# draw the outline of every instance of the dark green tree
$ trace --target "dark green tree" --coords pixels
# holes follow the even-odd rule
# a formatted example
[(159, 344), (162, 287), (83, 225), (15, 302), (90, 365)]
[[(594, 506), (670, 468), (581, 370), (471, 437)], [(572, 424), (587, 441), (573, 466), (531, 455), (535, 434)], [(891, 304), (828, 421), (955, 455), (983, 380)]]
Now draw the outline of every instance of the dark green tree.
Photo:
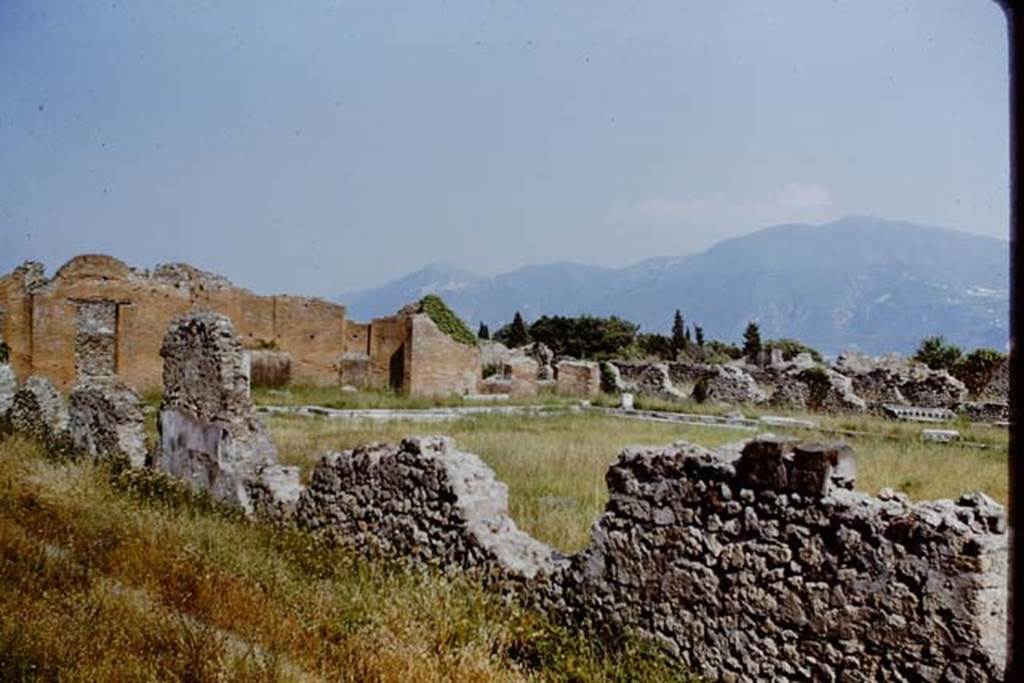
[(520, 347), (530, 343), (531, 339), (530, 333), (520, 313), (518, 310), (515, 314), (512, 322), (504, 326), (495, 333), (494, 339), (512, 348)]
[(936, 370), (952, 370), (961, 358), (962, 350), (958, 347), (949, 343), (941, 336), (934, 336), (923, 339), (913, 358)]
[(677, 355), (686, 348), (686, 335), (684, 321), (681, 311), (678, 308), (675, 312), (672, 328), (671, 341), (673, 353)]
[(762, 349), (762, 345), (759, 327), (756, 322), (752, 321), (747, 324), (744, 334), (744, 339), (743, 354), (748, 357), (754, 356)]
[(959, 359), (950, 372), (965, 384), (972, 395), (977, 396), (992, 380), (999, 366), (1007, 360), (1006, 355), (994, 349), (988, 348), (978, 348)]
[(698, 347), (703, 348), (705, 341), (703, 328), (700, 326), (695, 326), (695, 337), (696, 343)]
[(479, 339), (486, 340), (490, 340), (490, 334), (488, 326), (483, 322), (481, 322), (478, 329), (477, 336)]
[(534, 341), (544, 343), (553, 350), (556, 355), (568, 355), (580, 358), (604, 359), (620, 355), (636, 341), (638, 325), (614, 316), (606, 318), (585, 315), (573, 318), (561, 316), (542, 316), (530, 326), (530, 336)]

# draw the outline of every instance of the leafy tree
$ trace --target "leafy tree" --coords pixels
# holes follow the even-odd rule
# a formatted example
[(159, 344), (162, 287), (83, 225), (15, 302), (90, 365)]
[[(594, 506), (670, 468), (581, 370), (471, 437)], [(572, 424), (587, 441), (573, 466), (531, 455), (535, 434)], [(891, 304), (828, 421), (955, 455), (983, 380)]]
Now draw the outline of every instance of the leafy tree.
[(759, 326), (756, 322), (752, 321), (747, 326), (744, 333), (744, 338), (743, 355), (750, 357), (756, 355), (762, 348)]
[(494, 339), (512, 348), (521, 347), (531, 342), (531, 337), (520, 313), (517, 311), (514, 316), (513, 321), (499, 329), (494, 335)]
[(552, 349), (556, 355), (568, 355), (581, 358), (603, 359), (620, 355), (635, 342), (638, 329), (638, 325), (614, 316), (606, 318), (585, 315), (573, 318), (561, 316), (543, 316), (532, 324), (529, 331), (531, 338), (535, 341), (544, 343)]
[(700, 326), (695, 326), (694, 330), (696, 343), (698, 347), (703, 348), (705, 343), (704, 334), (704, 329)]
[(644, 358), (649, 358), (653, 357), (663, 360), (673, 360), (675, 357), (671, 338), (665, 335), (653, 333), (646, 333), (644, 334), (638, 334), (636, 338), (636, 346), (638, 350), (637, 356)]
[(941, 336), (934, 336), (923, 339), (913, 358), (936, 370), (952, 370), (962, 356), (962, 350), (958, 347), (949, 343)]
[(779, 339), (769, 340), (762, 345), (767, 349), (780, 349), (783, 355), (783, 359), (787, 361), (792, 359), (800, 353), (809, 353), (814, 360), (819, 363), (823, 362), (823, 358), (819, 351), (795, 339), (785, 338)]
[(1000, 364), (1006, 361), (1007, 356), (997, 350), (989, 348), (978, 348), (958, 360), (953, 367), (951, 373), (965, 384), (972, 395), (978, 395), (991, 381)]
[(679, 353), (686, 348), (686, 341), (684, 320), (680, 310), (678, 308), (675, 312), (672, 328), (671, 341), (671, 348), (674, 355)]
[(705, 343), (703, 356), (706, 363), (721, 363), (740, 358), (744, 355), (742, 349), (735, 345), (717, 340), (710, 340)]
[(490, 340), (490, 334), (488, 326), (483, 322), (481, 322), (478, 329), (477, 336), (479, 339), (486, 340)]

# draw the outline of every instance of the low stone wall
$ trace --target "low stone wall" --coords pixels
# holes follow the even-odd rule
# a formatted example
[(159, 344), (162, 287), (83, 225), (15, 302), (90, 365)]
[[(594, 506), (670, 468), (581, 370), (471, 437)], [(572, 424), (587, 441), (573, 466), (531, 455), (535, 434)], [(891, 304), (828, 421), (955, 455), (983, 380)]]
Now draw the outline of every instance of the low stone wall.
[(447, 437), (409, 438), (397, 446), (378, 444), (325, 456), (314, 471), (309, 485), (299, 499), (295, 520), (301, 528), (325, 533), (340, 542), (361, 552), (408, 557), (443, 566), (479, 570), (493, 578), (522, 580), (553, 572), (561, 557), (549, 547), (518, 530), (507, 512), (507, 486), (495, 479), (493, 471), (475, 455), (459, 452)]
[(943, 501), (910, 505), (901, 497), (876, 498), (839, 488), (831, 481), (839, 450), (819, 447), (792, 450), (779, 441), (753, 441), (737, 457), (682, 443), (663, 449), (627, 449), (606, 476), (612, 497), (594, 529), (592, 544), (547, 583), (547, 605), (570, 621), (633, 628), (649, 634), (709, 680), (973, 680), (1001, 680), (1006, 644), (1007, 536), (1003, 508), (977, 493), (953, 502)]

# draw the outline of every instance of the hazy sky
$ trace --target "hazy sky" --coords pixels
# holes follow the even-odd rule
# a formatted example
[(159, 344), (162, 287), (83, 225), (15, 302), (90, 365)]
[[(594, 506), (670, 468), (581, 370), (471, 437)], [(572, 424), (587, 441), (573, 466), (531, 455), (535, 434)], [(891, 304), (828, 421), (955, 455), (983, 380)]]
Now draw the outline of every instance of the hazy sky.
[(380, 282), (441, 259), (489, 274), (530, 263), (566, 260), (612, 265), (702, 249), (718, 240), (782, 221), (820, 222), (852, 212), (936, 224), (1006, 238), (1008, 234), (1007, 34), (1001, 10), (990, 0), (849, 1), (503, 2), (148, 2), (1, 0), (0, 5), (0, 271), (31, 258), (56, 266), (78, 252), (107, 252), (140, 266), (183, 259), (258, 290), (332, 295)]

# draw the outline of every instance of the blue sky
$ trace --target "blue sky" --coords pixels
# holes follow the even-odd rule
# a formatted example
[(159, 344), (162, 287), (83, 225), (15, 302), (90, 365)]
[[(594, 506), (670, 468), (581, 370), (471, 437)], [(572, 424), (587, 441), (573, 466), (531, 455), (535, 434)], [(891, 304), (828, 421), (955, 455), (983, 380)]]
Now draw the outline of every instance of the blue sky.
[(989, 0), (578, 2), (126, 2), (2, 0), (0, 12), (0, 271), (32, 258), (54, 267), (79, 252), (107, 252), (140, 266), (183, 259), (258, 290), (331, 295), (384, 281), (439, 259), (490, 274), (530, 263), (568, 260), (610, 265), (700, 250), (721, 239), (779, 222), (822, 222), (852, 212), (940, 225), (1003, 238), (1008, 236), (1007, 35), (1002, 12)]

